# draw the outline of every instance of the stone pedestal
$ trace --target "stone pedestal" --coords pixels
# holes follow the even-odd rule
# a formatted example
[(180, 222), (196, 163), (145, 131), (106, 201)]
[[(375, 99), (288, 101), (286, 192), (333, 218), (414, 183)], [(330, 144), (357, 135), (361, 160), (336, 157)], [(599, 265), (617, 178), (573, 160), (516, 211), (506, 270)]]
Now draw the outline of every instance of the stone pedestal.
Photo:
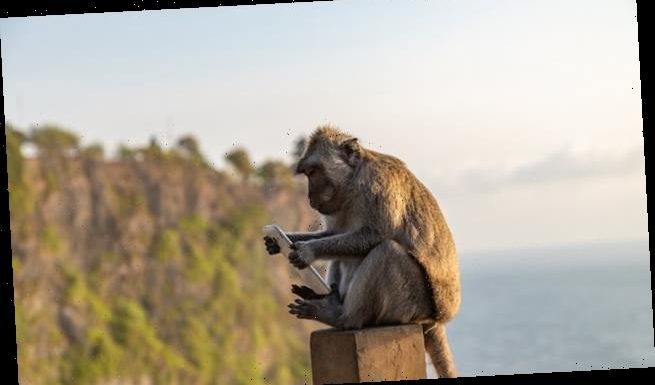
[(426, 378), (426, 363), (422, 327), (418, 325), (402, 325), (398, 326), (380, 327), (350, 331), (337, 331), (333, 329), (328, 329), (316, 331), (311, 334), (310, 342), (313, 385), (349, 383), (357, 383), (373, 381), (386, 381), (420, 379)]

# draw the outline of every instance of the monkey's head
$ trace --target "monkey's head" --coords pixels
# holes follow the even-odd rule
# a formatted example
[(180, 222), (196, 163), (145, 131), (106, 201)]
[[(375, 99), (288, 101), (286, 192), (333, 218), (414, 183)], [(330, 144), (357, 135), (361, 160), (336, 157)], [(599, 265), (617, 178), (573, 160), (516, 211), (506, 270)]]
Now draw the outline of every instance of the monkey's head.
[(313, 133), (303, 154), (297, 164), (296, 173), (306, 175), (308, 180), (308, 195), (311, 207), (325, 215), (333, 214), (341, 210), (346, 199), (350, 196), (349, 191), (352, 186), (351, 179), (361, 161), (364, 149), (360, 146), (356, 138), (346, 134), (336, 128), (329, 126), (321, 126)]

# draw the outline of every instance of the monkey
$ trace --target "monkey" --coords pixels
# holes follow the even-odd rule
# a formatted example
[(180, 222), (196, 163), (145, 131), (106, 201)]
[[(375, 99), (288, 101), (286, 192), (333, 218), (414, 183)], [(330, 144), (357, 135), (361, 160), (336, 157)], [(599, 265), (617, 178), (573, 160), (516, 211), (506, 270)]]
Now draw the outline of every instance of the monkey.
[[(315, 232), (287, 232), (292, 244), (288, 259), (295, 268), (304, 269), (317, 260), (329, 260), (327, 279), (330, 289), (329, 294), (317, 294), (310, 287), (293, 285), (291, 291), (300, 298), (288, 305), (290, 313), (300, 319), (313, 319), (340, 330), (355, 330), (367, 327), (416, 323), (423, 326), (425, 347), (440, 378), (458, 376), (444, 326), (458, 313), (461, 302), (461, 294), (458, 259), (453, 237), (436, 199), (399, 158), (363, 147), (357, 138), (332, 125), (324, 125), (315, 129), (295, 167), (295, 173), (307, 177), (309, 205), (322, 217), (322, 229)], [(277, 254), (281, 250), (274, 239), (265, 236), (265, 246), (269, 254)]]

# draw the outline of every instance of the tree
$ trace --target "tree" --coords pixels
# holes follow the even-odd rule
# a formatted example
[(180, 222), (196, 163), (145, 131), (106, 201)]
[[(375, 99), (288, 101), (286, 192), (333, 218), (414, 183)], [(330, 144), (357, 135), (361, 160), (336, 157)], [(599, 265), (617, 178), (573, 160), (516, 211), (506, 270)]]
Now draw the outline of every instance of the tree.
[(207, 163), (204, 157), (200, 151), (200, 147), (196, 138), (191, 135), (186, 135), (179, 138), (177, 144), (178, 149), (181, 151), (182, 155), (193, 161), (197, 162), (201, 164), (206, 165)]
[(96, 143), (90, 145), (86, 147), (81, 150), (81, 155), (88, 159), (98, 160), (102, 160), (104, 157), (104, 150), (101, 144)]
[(241, 175), (244, 180), (246, 180), (253, 174), (254, 170), (252, 163), (248, 154), (245, 149), (241, 148), (237, 148), (229, 153), (225, 156), (226, 161), (234, 167), (237, 172)]
[[(30, 191), (27, 184), (25, 183), (23, 174), (24, 160), (21, 151), (21, 147), (26, 140), (26, 135), (9, 125), (5, 127), (6, 144), (7, 170), (9, 193), (9, 201), (10, 211), (12, 215), (12, 226), (18, 218), (16, 214), (25, 212), (32, 206), (28, 200)], [(15, 230), (17, 226), (13, 226)]]
[(125, 160), (131, 159), (135, 156), (136, 152), (135, 150), (121, 143), (118, 147), (116, 154), (118, 158), (118, 159)]
[(149, 144), (146, 150), (148, 154), (159, 155), (161, 155), (162, 151), (162, 149), (157, 139), (154, 135), (151, 135), (150, 139), (149, 140)]
[(267, 160), (262, 166), (258, 168), (257, 172), (258, 176), (262, 179), (266, 187), (289, 187), (293, 182), (293, 176), (290, 166), (279, 160)]
[(5, 127), (5, 131), (6, 135), (12, 135), (21, 144), (27, 141), (28, 140), (28, 136), (24, 133), (21, 131), (17, 129), (11, 124), (7, 123)]
[(22, 159), (21, 148), (27, 137), (21, 132), (15, 129), (8, 124), (5, 129), (6, 142), (7, 162), (8, 178), (10, 187), (18, 185), (22, 183), (23, 157)]
[(79, 146), (79, 137), (74, 133), (53, 125), (46, 125), (40, 128), (36, 127), (32, 129), (30, 137), (31, 142), (37, 147), (40, 155), (48, 158), (66, 156), (71, 154), (78, 150)]
[(188, 154), (200, 154), (198, 142), (196, 138), (190, 135), (186, 135), (179, 138), (177, 144), (179, 148)]

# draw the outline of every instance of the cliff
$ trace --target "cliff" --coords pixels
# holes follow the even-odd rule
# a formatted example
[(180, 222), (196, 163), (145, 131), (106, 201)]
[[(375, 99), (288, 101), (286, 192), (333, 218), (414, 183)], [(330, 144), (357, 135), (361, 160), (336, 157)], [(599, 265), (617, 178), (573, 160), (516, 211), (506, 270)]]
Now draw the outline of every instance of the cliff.
[[(277, 223), (288, 229), (311, 228), (317, 219), (306, 203), (302, 182), (285, 175), (287, 182), (278, 184), (279, 174), (259, 174), (243, 177), (209, 167), (200, 154), (184, 146), (166, 151), (154, 145), (143, 149), (125, 149), (118, 157), (106, 158), (98, 146), (83, 149), (74, 140), (67, 146), (37, 139), (39, 132), (33, 132), (30, 137), (10, 128), (6, 133), (9, 177), (12, 242), (20, 384), (285, 384), (309, 382), (308, 334), (320, 325), (296, 320), (285, 311), (292, 298), (289, 288), (293, 279), (291, 267), (283, 257), (266, 255), (259, 229), (266, 223)], [(20, 146), (30, 140), (38, 146), (38, 157), (29, 160), (21, 155)]]

